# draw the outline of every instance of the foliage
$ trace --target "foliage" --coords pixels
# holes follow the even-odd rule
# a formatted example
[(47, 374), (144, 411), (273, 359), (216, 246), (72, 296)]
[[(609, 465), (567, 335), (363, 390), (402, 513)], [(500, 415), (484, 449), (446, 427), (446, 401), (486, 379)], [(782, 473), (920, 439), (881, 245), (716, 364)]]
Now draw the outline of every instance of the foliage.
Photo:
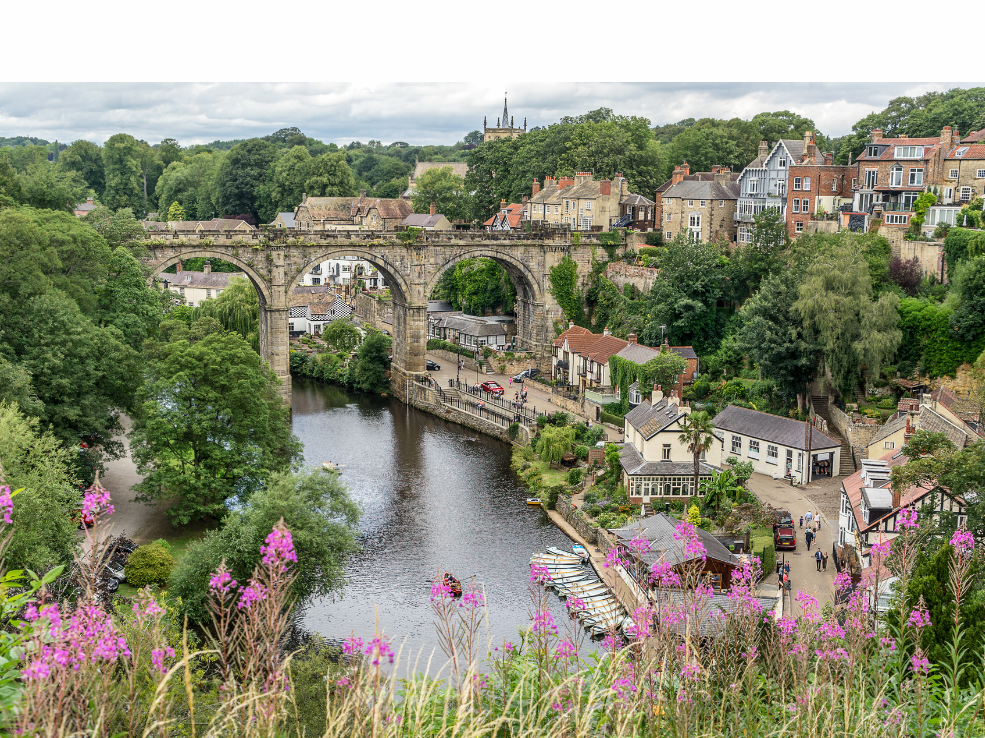
[(414, 183), (413, 205), (415, 213), (429, 213), (431, 203), (435, 203), (437, 213), (445, 215), (448, 220), (465, 219), (468, 215), (468, 207), (463, 179), (453, 173), (452, 167), (434, 167), (425, 171)]
[(577, 265), (569, 255), (565, 254), (561, 261), (551, 268), (549, 276), (550, 292), (555, 298), (562, 309), (567, 320), (572, 321), (577, 325), (585, 327), (587, 322), (583, 306), (583, 297), (578, 288), (578, 282)]
[(516, 287), (503, 266), (489, 258), (472, 258), (461, 260), (443, 272), (432, 293), (431, 299), (446, 300), (465, 313), (475, 315), (513, 313), (515, 309), (516, 297)]
[(957, 295), (957, 307), (949, 318), (949, 323), (957, 339), (967, 342), (975, 341), (985, 335), (985, 256), (978, 256), (959, 265), (955, 272), (952, 293)]
[(749, 461), (742, 461), (734, 456), (729, 456), (726, 460), (737, 483), (744, 486), (753, 473), (754, 467), (753, 462)]
[(582, 479), (583, 474), (583, 470), (578, 468), (573, 468), (568, 472), (567, 480), (569, 485), (576, 485), (580, 483)]
[(944, 240), (944, 252), (948, 270), (948, 280), (953, 282), (955, 275), (955, 271), (961, 262), (980, 256), (985, 255), (985, 233), (958, 227), (949, 230)]
[(126, 582), (136, 588), (140, 588), (150, 585), (166, 585), (176, 561), (162, 545), (155, 543), (139, 546), (130, 554), (125, 567)]
[(326, 152), (316, 157), (311, 164), (309, 177), (306, 183), (307, 195), (317, 197), (351, 197), (357, 195), (357, 189), (354, 176), (348, 164), (346, 155), (342, 152)]
[(162, 324), (160, 338), (148, 344), (145, 383), (139, 393), (140, 409), (130, 433), (132, 454), (144, 479), (136, 486), (139, 501), (176, 500), (166, 514), (178, 525), (206, 516), (221, 517), (227, 512), (226, 500), (245, 497), (265, 483), (272, 473), (289, 469), (298, 457), (301, 449), (287, 422), (288, 410), (276, 390), (281, 382), (244, 339), (235, 333), (224, 331), (215, 319), (202, 318), (189, 327), (171, 319)]
[(728, 269), (733, 291), (733, 299), (740, 303), (758, 290), (763, 280), (785, 267), (782, 255), (787, 245), (786, 223), (776, 208), (768, 208), (761, 213), (754, 216), (753, 242), (736, 249), (731, 258)]
[(424, 229), (410, 226), (404, 231), (402, 231), (395, 234), (398, 240), (402, 242), (405, 245), (409, 245), (418, 242)]
[(926, 217), (927, 212), (937, 201), (936, 195), (929, 191), (921, 194), (916, 200), (914, 204), (914, 212), (910, 219), (909, 231), (914, 234), (919, 234)]
[(964, 363), (973, 363), (985, 348), (985, 335), (971, 341), (959, 340), (951, 326), (952, 308), (919, 299), (905, 298), (899, 304), (900, 323), (899, 327), (904, 337), (897, 354), (897, 362), (920, 363), (924, 374), (931, 377), (947, 375), (954, 376), (957, 367)]
[(370, 330), (360, 346), (354, 372), (354, 383), (355, 387), (365, 392), (384, 393), (389, 390), (389, 384), (386, 375), (387, 360), (391, 339), (378, 331)]
[(214, 319), (227, 331), (235, 332), (252, 346), (254, 351), (259, 354), (259, 304), (256, 291), (251, 282), (243, 278), (233, 278), (227, 287), (215, 298), (205, 300), (192, 310), (192, 320), (196, 321), (206, 318)]
[(664, 394), (668, 394), (676, 384), (678, 377), (686, 372), (687, 362), (683, 357), (667, 348), (661, 347), (658, 355), (642, 365), (614, 355), (609, 358), (609, 368), (612, 387), (619, 387), (620, 395), (619, 408), (624, 411), (628, 407), (629, 387), (637, 381), (642, 395), (647, 395), (650, 388), (656, 385), (667, 388)]
[(280, 157), (273, 166), (273, 173), (270, 183), (271, 198), (274, 212), (292, 211), (301, 203), (303, 194), (307, 192), (307, 183), (310, 176), (313, 160), (307, 148), (302, 145), (297, 145)]
[(897, 255), (892, 257), (889, 263), (889, 280), (897, 285), (910, 297), (914, 296), (923, 279), (922, 269), (917, 255), (908, 261)]
[(181, 221), (185, 221), (185, 213), (184, 209), (178, 201), (173, 201), (167, 210), (166, 219), (168, 222)]
[(96, 197), (101, 199), (106, 185), (105, 176), (105, 166), (103, 161), (101, 148), (92, 142), (80, 139), (74, 142), (59, 155), (58, 166), (63, 169), (77, 172), (82, 178), (87, 186), (94, 191)]
[(577, 445), (574, 449), (574, 456), (580, 460), (584, 460), (588, 458), (589, 452), (589, 447), (585, 445)]
[(203, 540), (192, 543), (170, 577), (171, 596), (180, 598), (182, 610), (195, 620), (204, 621), (207, 617), (208, 579), (224, 560), (234, 579), (244, 583), (260, 560), (260, 546), (276, 522), (281, 520), (290, 528), (297, 559), (296, 569), (299, 575), (294, 582), (291, 593), (301, 603), (329, 594), (342, 586), (344, 557), (356, 550), (355, 531), (362, 511), (336, 473), (319, 470), (311, 470), (298, 474), (273, 474), (265, 485), (246, 497), (242, 506), (229, 513), (220, 529), (208, 532)]
[(540, 438), (536, 449), (541, 460), (553, 466), (559, 465), (564, 455), (570, 452), (575, 436), (575, 428), (571, 426), (548, 425), (541, 431)]
[(361, 340), (361, 335), (357, 327), (347, 318), (341, 318), (332, 322), (323, 330), (322, 339), (335, 351), (344, 355), (350, 354), (359, 344)]
[(701, 524), (701, 519), (700, 510), (697, 504), (693, 504), (688, 507), (687, 514), (687, 522), (691, 525), (697, 527)]
[(275, 147), (270, 143), (261, 139), (253, 138), (236, 145), (222, 161), (219, 170), (215, 173), (217, 194), (216, 203), (219, 210), (224, 214), (248, 213), (259, 219), (261, 207), (268, 207), (269, 195), (265, 190), (268, 169), (275, 159), (276, 155)]
[(134, 212), (142, 214), (146, 212), (146, 203), (143, 190), (143, 180), (140, 159), (140, 145), (132, 135), (120, 133), (112, 136), (103, 144), (102, 155), (105, 183), (105, 189), (102, 196), (103, 203), (113, 211), (126, 207)]
[(692, 411), (684, 416), (683, 420), (679, 421), (681, 432), (677, 440), (693, 455), (694, 477), (692, 490), (696, 492), (699, 487), (700, 456), (710, 449), (716, 438), (712, 433), (715, 426), (707, 412), (701, 411), (696, 412)]

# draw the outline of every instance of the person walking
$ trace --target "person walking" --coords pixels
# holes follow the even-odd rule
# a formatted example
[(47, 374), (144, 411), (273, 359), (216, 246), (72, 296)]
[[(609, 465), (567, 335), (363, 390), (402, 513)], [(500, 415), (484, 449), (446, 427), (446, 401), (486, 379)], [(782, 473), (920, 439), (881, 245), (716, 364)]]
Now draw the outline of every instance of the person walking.
[(814, 539), (814, 532), (809, 528), (805, 534), (805, 540), (808, 552), (810, 551), (812, 543)]
[(820, 572), (822, 565), (823, 555), (820, 549), (816, 549), (814, 557), (815, 558), (817, 571)]
[(805, 520), (808, 527), (810, 528), (813, 517), (813, 513), (809, 510), (808, 510), (805, 516)]
[(822, 571), (826, 571), (827, 564), (828, 560), (828, 554), (824, 551), (822, 554)]
[(804, 517), (802, 514), (799, 519), (799, 526), (802, 530), (804, 526)]
[(816, 522), (817, 529), (819, 532), (821, 525), (821, 517), (819, 511), (816, 511), (814, 517), (814, 518)]

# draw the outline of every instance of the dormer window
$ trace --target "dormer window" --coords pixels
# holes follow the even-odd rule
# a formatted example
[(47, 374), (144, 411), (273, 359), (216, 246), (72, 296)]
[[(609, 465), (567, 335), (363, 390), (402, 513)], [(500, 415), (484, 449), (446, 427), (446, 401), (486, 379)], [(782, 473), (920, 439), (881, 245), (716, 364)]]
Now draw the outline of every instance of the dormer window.
[(879, 156), (879, 146), (868, 146), (867, 149), (866, 156), (876, 158)]
[(901, 159), (918, 158), (922, 158), (924, 153), (924, 146), (896, 146), (895, 157)]
[(962, 147), (958, 149), (957, 149), (955, 153), (955, 158), (959, 158), (963, 157), (966, 152), (968, 151), (968, 147)]

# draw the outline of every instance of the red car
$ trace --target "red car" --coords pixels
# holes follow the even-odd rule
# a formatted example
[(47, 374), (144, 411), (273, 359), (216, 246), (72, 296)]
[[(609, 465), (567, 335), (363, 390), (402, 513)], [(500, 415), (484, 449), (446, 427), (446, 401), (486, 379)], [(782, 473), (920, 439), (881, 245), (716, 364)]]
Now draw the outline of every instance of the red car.
[(480, 386), (481, 390), (498, 396), (504, 394), (504, 388), (495, 381), (485, 381)]
[(776, 531), (774, 537), (774, 544), (776, 549), (796, 550), (797, 544), (795, 531), (792, 526), (779, 526)]

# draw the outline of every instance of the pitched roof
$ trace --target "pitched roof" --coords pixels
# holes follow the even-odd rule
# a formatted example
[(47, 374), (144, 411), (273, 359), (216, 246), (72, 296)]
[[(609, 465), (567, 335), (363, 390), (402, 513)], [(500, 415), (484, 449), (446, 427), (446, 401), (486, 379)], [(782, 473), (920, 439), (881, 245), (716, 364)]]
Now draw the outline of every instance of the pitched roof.
[(384, 219), (403, 219), (413, 214), (413, 207), (411, 203), (405, 200), (399, 198), (385, 199), (374, 199), (374, 202), (366, 206), (366, 213), (375, 206)]
[[(662, 461), (646, 461), (632, 443), (626, 443), (620, 451), (620, 463), (624, 471), (631, 476), (689, 476), (693, 477), (694, 468), (693, 461), (680, 462)], [(714, 471), (720, 471), (715, 467), (703, 461), (699, 461), (699, 476), (711, 476)]]
[(974, 144), (970, 145), (961, 143), (963, 145), (956, 147), (949, 152), (946, 158), (949, 160), (959, 160), (963, 159), (978, 160), (985, 159), (985, 144)]
[(354, 197), (309, 197), (298, 207), (306, 207), (313, 218), (320, 220), (351, 220), (353, 216), (353, 207)]
[(167, 274), (167, 279), (171, 285), (182, 287), (216, 288), (221, 289), (227, 288), (233, 278), (246, 278), (245, 272), (211, 272), (207, 273), (197, 271), (183, 270), (174, 275)]
[[(888, 488), (889, 484), (888, 480), (873, 481), (870, 476), (872, 469), (863, 464), (863, 468), (843, 480), (841, 487), (850, 502), (857, 527), (860, 531), (864, 531), (871, 525), (875, 525), (879, 521), (874, 521), (870, 524), (866, 522), (861, 510), (861, 503), (864, 489), (868, 486), (877, 486), (881, 488)], [(930, 490), (917, 486), (912, 486), (901, 494), (899, 507), (906, 507), (925, 495)], [(880, 460), (887, 462), (886, 470), (904, 465), (908, 460), (901, 451), (895, 450), (883, 455)], [(868, 479), (862, 479), (864, 474)]]
[(579, 355), (596, 362), (601, 363), (606, 363), (612, 355), (614, 355), (627, 346), (629, 342), (611, 335), (601, 335), (594, 342), (584, 347), (577, 352)]
[[(717, 174), (712, 172), (696, 172), (683, 175), (683, 182), (711, 181), (715, 181), (716, 176), (718, 177), (727, 176), (730, 182), (736, 182), (742, 172), (729, 172), (722, 172)], [(656, 193), (664, 192), (668, 189), (673, 186), (673, 178), (670, 178), (657, 188)]]
[(982, 130), (972, 132), (967, 136), (961, 140), (961, 144), (971, 144), (985, 141), (985, 129), (980, 129)]
[(664, 192), (664, 199), (673, 198), (707, 200), (733, 200), (738, 199), (740, 192), (740, 187), (737, 181), (723, 184), (712, 181), (684, 181), (670, 187)]
[(422, 214), (412, 213), (403, 220), (400, 225), (413, 227), (430, 228), (437, 226), (444, 217), (443, 214)]
[[(659, 347), (652, 348), (636, 343), (630, 343), (616, 354), (619, 357), (638, 364), (644, 364), (659, 355), (660, 351)], [(680, 356), (686, 360), (691, 359), (698, 359), (697, 355), (691, 346), (672, 347), (668, 346), (669, 350)]]
[(677, 421), (682, 415), (679, 406), (668, 402), (665, 396), (652, 406), (648, 399), (643, 399), (641, 403), (625, 415), (625, 420), (643, 436), (644, 440), (648, 440)]
[(967, 432), (948, 420), (928, 406), (922, 405), (916, 426), (921, 430), (943, 433), (959, 450), (973, 441)]
[(907, 160), (923, 160), (931, 158), (942, 143), (940, 137), (912, 138), (900, 137), (898, 138), (880, 138), (874, 143), (888, 147), (877, 156), (873, 157), (868, 156), (866, 149), (857, 157), (856, 161), (892, 161), (896, 159), (895, 146), (924, 146), (923, 156), (912, 158), (907, 156)]
[(564, 345), (565, 340), (567, 340), (570, 348), (577, 353), (582, 347), (586, 346), (600, 336), (580, 326), (571, 326), (553, 340), (553, 345), (560, 347)]
[(88, 212), (100, 206), (93, 203), (87, 202), (82, 202), (74, 206), (74, 212)]
[[(646, 558), (656, 561), (662, 559), (673, 566), (698, 557), (685, 555), (683, 542), (674, 537), (679, 520), (665, 513), (657, 513), (624, 528), (616, 529), (612, 531), (620, 541), (628, 541), (640, 535), (650, 542), (650, 550)], [(708, 558), (737, 566), (738, 560), (728, 549), (709, 532), (696, 527), (695, 532), (703, 544)]]
[(286, 228), (295, 228), (294, 212), (279, 212), (278, 216), (284, 224)]
[(629, 193), (628, 195), (620, 200), (620, 205), (642, 205), (646, 206), (655, 204), (654, 202), (639, 194)]
[[(713, 418), (716, 428), (725, 431), (729, 431), (792, 448), (805, 449), (805, 422), (782, 417), (733, 405), (729, 405)], [(811, 449), (816, 450), (840, 447), (840, 443), (811, 427)]]
[(892, 435), (906, 426), (908, 415), (903, 416), (885, 423), (876, 433), (872, 438), (867, 445), (870, 446)]

